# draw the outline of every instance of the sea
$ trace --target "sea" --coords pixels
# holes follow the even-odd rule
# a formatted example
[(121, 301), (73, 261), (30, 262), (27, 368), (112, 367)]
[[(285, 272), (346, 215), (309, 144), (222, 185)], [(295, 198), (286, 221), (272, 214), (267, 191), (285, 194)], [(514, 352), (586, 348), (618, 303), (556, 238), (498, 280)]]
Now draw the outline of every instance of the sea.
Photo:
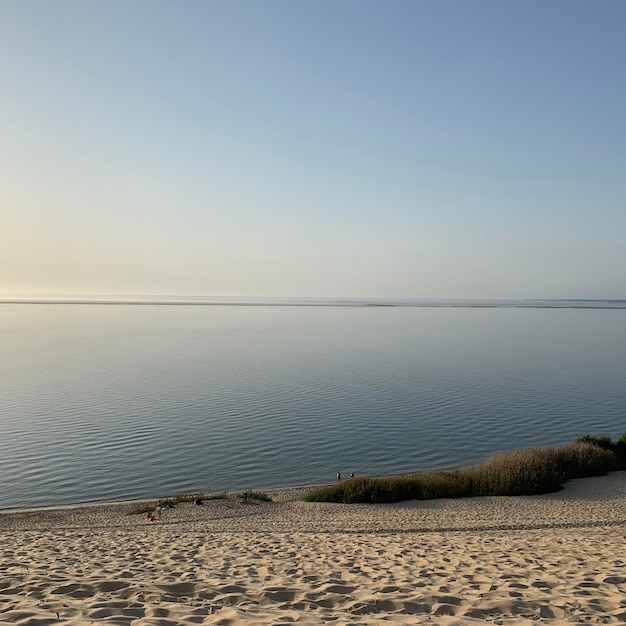
[(626, 300), (549, 300), (269, 299), (129, 297), (5, 299), (0, 301), (0, 509), (30, 508), (154, 498), (185, 492), (231, 492), (334, 482), (336, 473), (375, 476), (469, 465), (499, 451), (567, 443), (584, 434), (619, 436), (626, 431)]

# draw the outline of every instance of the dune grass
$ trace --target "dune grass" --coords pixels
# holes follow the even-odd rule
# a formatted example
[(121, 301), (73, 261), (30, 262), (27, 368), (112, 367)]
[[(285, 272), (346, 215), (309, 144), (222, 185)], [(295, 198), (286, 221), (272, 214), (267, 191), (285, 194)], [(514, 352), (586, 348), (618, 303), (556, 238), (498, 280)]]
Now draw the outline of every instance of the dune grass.
[[(220, 499), (226, 499), (230, 496), (225, 492), (211, 494), (197, 493), (181, 493), (159, 499), (162, 508), (172, 508), (181, 503), (187, 503), (201, 501)], [(138, 505), (129, 511), (128, 515), (139, 515), (155, 511), (155, 502), (149, 503), (143, 503)]]
[[(253, 500), (258, 500), (268, 502), (272, 502), (272, 498), (266, 493), (249, 489), (245, 492), (240, 494), (230, 494), (227, 492), (222, 492), (209, 494), (199, 493), (182, 493), (162, 498), (159, 500), (161, 504), (162, 508), (173, 508), (179, 504), (184, 503), (201, 503), (212, 500), (240, 499)], [(128, 515), (139, 515), (154, 512), (156, 504), (156, 502), (139, 504), (128, 512)]]
[(272, 502), (272, 498), (266, 492), (254, 491), (249, 489), (235, 497), (246, 500), (257, 500), (269, 502)]
[[(305, 500), (313, 502), (358, 503), (389, 503), (412, 499), (423, 500), (439, 498), (453, 498), (483, 496), (503, 496), (532, 495), (558, 491), (567, 479), (604, 475), (610, 471), (626, 469), (626, 459), (620, 453), (619, 442), (626, 442), (625, 435), (614, 445), (608, 438), (595, 438), (586, 436), (575, 442), (557, 447), (534, 448), (501, 453), (490, 457), (477, 465), (462, 469), (420, 473), (384, 478), (355, 478), (315, 490), (306, 496)], [(595, 440), (601, 439), (603, 446)]]

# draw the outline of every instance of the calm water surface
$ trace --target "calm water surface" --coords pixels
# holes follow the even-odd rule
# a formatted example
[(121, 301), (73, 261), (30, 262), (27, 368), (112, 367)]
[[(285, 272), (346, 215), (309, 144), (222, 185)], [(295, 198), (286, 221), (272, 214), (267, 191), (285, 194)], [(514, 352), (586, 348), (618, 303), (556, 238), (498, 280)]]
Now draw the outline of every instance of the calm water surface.
[(159, 496), (187, 490), (214, 491), (319, 483), (333, 480), (336, 471), (373, 475), (467, 464), (499, 450), (566, 442), (583, 433), (618, 435), (626, 430), (626, 310), (582, 309), (343, 307), (279, 306), (275, 307), (211, 306), (0, 304), (0, 490), (3, 507), (29, 507)]

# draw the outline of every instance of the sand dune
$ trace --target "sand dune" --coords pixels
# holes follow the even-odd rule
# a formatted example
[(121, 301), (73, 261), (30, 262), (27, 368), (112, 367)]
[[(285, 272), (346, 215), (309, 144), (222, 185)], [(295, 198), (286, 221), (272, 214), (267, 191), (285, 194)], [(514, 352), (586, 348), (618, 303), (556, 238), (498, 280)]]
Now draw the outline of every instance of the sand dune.
[(200, 506), (189, 504), (165, 510), (161, 520), (150, 524), (144, 516), (128, 515), (130, 504), (0, 514), (0, 623), (29, 624), (131, 624), (136, 625), (233, 624), (468, 624), (488, 621), (499, 624), (626, 623), (626, 472), (605, 477), (572, 481), (564, 491), (546, 496), (433, 501), (371, 506), (316, 504), (298, 502), (299, 490), (275, 492), (273, 503), (215, 500)]

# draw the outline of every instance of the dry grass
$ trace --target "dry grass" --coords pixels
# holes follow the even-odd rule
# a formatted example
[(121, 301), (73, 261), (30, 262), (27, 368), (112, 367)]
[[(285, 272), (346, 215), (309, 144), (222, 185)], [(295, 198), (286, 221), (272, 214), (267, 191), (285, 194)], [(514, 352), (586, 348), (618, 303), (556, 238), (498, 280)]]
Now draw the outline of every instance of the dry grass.
[(624, 462), (611, 450), (589, 442), (576, 442), (559, 447), (535, 448), (496, 454), (477, 465), (460, 470), (432, 472), (385, 478), (355, 478), (317, 490), (307, 495), (306, 500), (313, 501), (348, 503), (387, 503), (413, 499), (422, 500), (440, 498), (452, 498), (493, 495), (502, 496), (531, 495), (552, 492), (561, 489), (564, 482), (569, 479), (602, 475), (608, 472), (625, 468)]

